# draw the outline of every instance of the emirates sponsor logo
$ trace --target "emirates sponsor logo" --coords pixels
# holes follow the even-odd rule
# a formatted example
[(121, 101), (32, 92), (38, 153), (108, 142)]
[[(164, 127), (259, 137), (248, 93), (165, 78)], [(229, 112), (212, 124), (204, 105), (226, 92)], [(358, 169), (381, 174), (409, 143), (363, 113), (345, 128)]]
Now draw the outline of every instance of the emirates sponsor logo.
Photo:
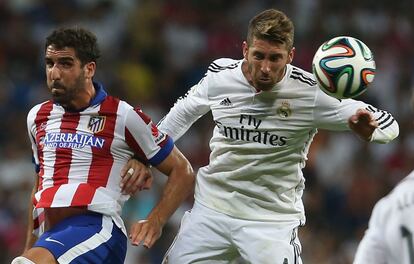
[(220, 133), (226, 137), (231, 139), (259, 143), (267, 145), (276, 146), (283, 146), (287, 144), (288, 137), (276, 134), (266, 129), (261, 128), (262, 120), (257, 117), (250, 115), (245, 114), (241, 114), (239, 120), (240, 126), (229, 126), (225, 125), (218, 121), (215, 121)]

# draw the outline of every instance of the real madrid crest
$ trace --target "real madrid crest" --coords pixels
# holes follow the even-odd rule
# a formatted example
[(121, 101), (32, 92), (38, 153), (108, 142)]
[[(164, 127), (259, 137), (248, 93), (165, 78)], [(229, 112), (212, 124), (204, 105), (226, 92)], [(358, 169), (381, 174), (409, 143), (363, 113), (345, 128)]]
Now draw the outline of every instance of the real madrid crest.
[(88, 128), (91, 132), (96, 133), (97, 133), (103, 130), (104, 129), (106, 117), (104, 116), (92, 116), (89, 121), (88, 126)]
[(281, 104), (281, 106), (277, 108), (277, 113), (280, 117), (285, 118), (289, 118), (287, 117), (291, 116), (292, 112), (290, 105), (291, 104), (287, 101), (283, 101)]

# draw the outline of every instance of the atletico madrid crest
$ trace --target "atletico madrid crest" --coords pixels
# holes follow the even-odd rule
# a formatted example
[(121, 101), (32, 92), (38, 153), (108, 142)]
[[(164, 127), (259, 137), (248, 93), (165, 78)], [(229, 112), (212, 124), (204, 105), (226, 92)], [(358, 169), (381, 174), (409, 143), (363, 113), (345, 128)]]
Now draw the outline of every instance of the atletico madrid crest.
[(103, 130), (104, 128), (106, 117), (104, 116), (92, 116), (89, 121), (88, 125), (88, 129), (94, 133), (97, 133)]

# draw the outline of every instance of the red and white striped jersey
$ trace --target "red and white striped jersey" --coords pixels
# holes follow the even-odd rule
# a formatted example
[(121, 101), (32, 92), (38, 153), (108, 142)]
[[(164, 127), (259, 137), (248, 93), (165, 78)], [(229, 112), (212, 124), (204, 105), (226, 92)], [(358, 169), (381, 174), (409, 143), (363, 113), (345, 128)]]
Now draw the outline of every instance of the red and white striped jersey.
[[(135, 156), (153, 165), (157, 165), (165, 159), (174, 147), (172, 139), (158, 130), (149, 117), (138, 108), (134, 108), (125, 102), (114, 97), (107, 95), (100, 84), (94, 83), (97, 93), (90, 106), (80, 112), (68, 112), (61, 106), (50, 101), (36, 105), (30, 111), (27, 118), (28, 131), (32, 145), (33, 155), (39, 177), (39, 187), (33, 202), (35, 207), (34, 215), (38, 215), (41, 222), (41, 208), (58, 207), (86, 207), (90, 210), (112, 216), (119, 227), (125, 229), (120, 216), (123, 204), (130, 196), (122, 194), (119, 186), (121, 169), (131, 157)], [(35, 229), (40, 224), (35, 222)]]

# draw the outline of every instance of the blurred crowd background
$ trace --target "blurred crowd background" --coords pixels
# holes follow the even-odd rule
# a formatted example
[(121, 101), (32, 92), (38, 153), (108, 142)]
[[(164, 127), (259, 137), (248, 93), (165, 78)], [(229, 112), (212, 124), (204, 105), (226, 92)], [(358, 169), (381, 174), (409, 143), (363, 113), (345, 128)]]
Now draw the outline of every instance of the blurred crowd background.
[[(30, 145), (27, 139), (26, 115), (31, 106), (50, 98), (45, 84), (44, 61), (44, 39), (56, 26), (75, 25), (87, 27), (98, 36), (103, 56), (99, 62), (95, 80), (102, 82), (110, 93), (124, 99), (133, 105), (138, 105), (157, 122), (166, 113), (178, 97), (182, 95), (203, 76), (210, 62), (219, 57), (242, 58), (241, 44), (245, 37), (248, 20), (261, 10), (272, 7), (280, 9), (293, 19), (296, 27), (294, 65), (310, 70), (313, 54), (322, 42), (338, 35), (349, 35), (360, 39), (368, 45), (374, 53), (377, 65), (377, 73), (373, 85), (360, 99), (391, 112), (400, 124), (400, 137), (388, 145), (366, 144), (351, 133), (336, 133), (321, 131), (314, 140), (305, 171), (306, 183), (304, 198), (308, 224), (299, 231), (303, 248), (302, 261), (309, 264), (346, 264), (351, 263), (356, 246), (364, 231), (374, 203), (385, 194), (414, 167), (413, 111), (408, 103), (414, 86), (414, 15), (414, 3), (409, 0), (392, 1), (386, 0), (356, 0), (340, 1), (318, 0), (225, 0), (135, 0), (2, 0), (0, 4), (0, 112), (2, 127), (0, 131), (0, 249), (0, 263), (7, 263), (22, 250), (25, 236), (28, 201), (34, 178)], [(205, 116), (177, 143), (196, 169), (208, 162), (209, 149), (208, 144), (212, 129), (211, 116)], [(160, 263), (163, 255), (176, 234), (183, 212), (192, 206), (190, 198), (167, 224), (161, 238), (151, 251), (140, 247), (130, 247), (126, 263)], [(131, 221), (144, 218), (156, 201), (166, 177), (154, 172), (155, 182), (152, 190), (139, 193), (125, 205), (124, 215), (128, 225)]]

